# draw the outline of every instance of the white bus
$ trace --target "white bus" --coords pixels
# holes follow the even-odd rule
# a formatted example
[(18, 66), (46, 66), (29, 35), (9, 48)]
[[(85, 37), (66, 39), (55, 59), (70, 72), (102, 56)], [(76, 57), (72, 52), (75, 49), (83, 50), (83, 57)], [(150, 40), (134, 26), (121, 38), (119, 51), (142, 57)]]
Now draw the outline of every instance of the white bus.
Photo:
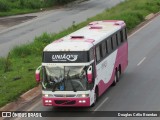
[[(128, 64), (128, 46), (126, 29), (126, 25), (124, 21), (118, 20), (106, 20), (102, 21), (96, 21), (91, 23), (87, 26), (60, 39), (48, 45), (44, 48), (42, 61), (42, 65), (36, 69), (36, 78), (37, 82), (41, 81), (42, 85), (42, 93), (43, 97), (42, 98), (44, 106), (77, 106), (82, 107), (91, 106), (95, 104), (99, 96), (100, 96), (112, 85), (116, 85), (119, 79), (121, 74), (123, 73), (126, 68)], [(40, 81), (40, 72), (42, 69), (42, 78)]]

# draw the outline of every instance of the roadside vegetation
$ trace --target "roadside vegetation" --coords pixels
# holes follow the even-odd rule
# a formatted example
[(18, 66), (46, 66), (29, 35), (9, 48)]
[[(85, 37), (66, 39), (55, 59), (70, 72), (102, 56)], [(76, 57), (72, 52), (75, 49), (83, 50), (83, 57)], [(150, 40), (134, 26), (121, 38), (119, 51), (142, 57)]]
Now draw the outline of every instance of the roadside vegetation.
[(46, 8), (54, 7), (54, 6), (66, 4), (70, 2), (74, 1), (76, 0), (0, 0), (0, 16), (6, 16), (18, 14), (22, 14), (26, 13), (37, 12)]
[(155, 13), (159, 11), (160, 9), (160, 0), (126, 0), (128, 1), (122, 3), (118, 5), (117, 6), (105, 11), (102, 13), (94, 17), (88, 19), (84, 22), (81, 23), (77, 25), (74, 25), (67, 29), (57, 34), (50, 34), (44, 33), (40, 36), (35, 38), (34, 42), (30, 44), (17, 47), (14, 48), (8, 55), (8, 57), (0, 59), (0, 106), (2, 106), (9, 102), (16, 100), (21, 94), (37, 85), (34, 77), (35, 69), (41, 64), (42, 58), (42, 52), (44, 47), (55, 40), (60, 38), (86, 25), (90, 22), (92, 21), (101, 20), (113, 19), (124, 20), (127, 24), (128, 31), (130, 31), (134, 28), (139, 24), (145, 20), (145, 16), (151, 13)]

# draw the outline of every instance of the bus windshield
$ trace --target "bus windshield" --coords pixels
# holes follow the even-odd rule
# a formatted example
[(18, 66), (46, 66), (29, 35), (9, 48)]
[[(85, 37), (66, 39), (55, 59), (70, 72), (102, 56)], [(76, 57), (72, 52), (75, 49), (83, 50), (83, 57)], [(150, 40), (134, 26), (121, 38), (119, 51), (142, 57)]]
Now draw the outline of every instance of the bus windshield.
[(86, 74), (87, 68), (86, 66), (58, 66), (54, 67), (44, 66), (43, 69), (43, 77), (42, 86), (44, 90), (59, 91), (83, 91), (87, 90), (87, 78)]

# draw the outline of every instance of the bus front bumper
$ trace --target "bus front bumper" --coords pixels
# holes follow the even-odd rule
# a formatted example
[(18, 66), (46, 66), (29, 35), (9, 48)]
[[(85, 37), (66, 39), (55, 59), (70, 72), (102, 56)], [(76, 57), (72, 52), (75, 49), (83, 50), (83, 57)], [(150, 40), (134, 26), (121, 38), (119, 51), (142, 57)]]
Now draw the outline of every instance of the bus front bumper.
[(68, 107), (86, 107), (90, 106), (90, 98), (89, 97), (83, 98), (50, 98), (45, 97), (41, 98), (43, 99), (43, 105), (46, 106), (50, 106), (65, 107), (65, 106)]

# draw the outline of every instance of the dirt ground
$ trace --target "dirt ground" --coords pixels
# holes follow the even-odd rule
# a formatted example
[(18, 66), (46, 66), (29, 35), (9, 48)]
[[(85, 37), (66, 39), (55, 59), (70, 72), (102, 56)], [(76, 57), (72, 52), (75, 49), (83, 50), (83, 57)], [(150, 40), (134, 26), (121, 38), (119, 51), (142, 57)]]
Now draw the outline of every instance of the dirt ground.
[(15, 26), (13, 25), (18, 25), (19, 24), (27, 21), (36, 17), (37, 16), (23, 16), (21, 17), (8, 17), (0, 18), (0, 31), (1, 31), (10, 27)]

